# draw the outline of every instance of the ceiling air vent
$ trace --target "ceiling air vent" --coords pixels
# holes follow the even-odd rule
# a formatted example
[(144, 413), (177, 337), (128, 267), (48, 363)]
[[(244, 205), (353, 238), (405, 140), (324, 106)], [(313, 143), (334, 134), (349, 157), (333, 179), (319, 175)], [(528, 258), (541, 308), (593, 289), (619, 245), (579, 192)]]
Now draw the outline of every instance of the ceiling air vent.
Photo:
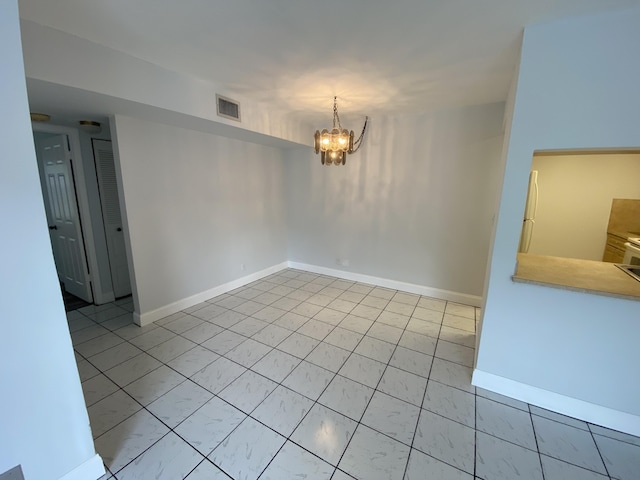
[(230, 119), (240, 121), (240, 103), (230, 99), (217, 94), (216, 93), (217, 111), (218, 116), (224, 117)]

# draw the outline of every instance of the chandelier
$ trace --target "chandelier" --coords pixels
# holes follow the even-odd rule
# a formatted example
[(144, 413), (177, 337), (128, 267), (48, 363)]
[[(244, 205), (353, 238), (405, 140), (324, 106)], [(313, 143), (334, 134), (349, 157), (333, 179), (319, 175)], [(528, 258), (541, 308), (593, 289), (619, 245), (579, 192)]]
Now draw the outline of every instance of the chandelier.
[(334, 97), (333, 116), (333, 127), (331, 131), (324, 129), (321, 131), (316, 130), (314, 137), (314, 149), (316, 154), (320, 153), (321, 157), (321, 163), (324, 165), (345, 165), (347, 154), (351, 154), (356, 152), (360, 148), (368, 122), (368, 117), (365, 117), (365, 122), (360, 136), (354, 141), (354, 132), (342, 128), (339, 118), (337, 104), (337, 97)]

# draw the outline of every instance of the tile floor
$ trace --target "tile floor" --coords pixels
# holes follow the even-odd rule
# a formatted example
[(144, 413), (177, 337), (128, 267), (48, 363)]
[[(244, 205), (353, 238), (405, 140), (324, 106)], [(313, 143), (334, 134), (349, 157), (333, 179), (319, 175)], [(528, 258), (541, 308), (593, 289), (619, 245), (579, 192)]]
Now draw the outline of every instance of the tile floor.
[(386, 479), (587, 480), (640, 478), (640, 439), (550, 412), (470, 386), (478, 310), (472, 307), (294, 270), (285, 270), (141, 328), (131, 325), (131, 299), (97, 307), (91, 306), (67, 314), (97, 450), (109, 470), (103, 479), (248, 479), (367, 480)]

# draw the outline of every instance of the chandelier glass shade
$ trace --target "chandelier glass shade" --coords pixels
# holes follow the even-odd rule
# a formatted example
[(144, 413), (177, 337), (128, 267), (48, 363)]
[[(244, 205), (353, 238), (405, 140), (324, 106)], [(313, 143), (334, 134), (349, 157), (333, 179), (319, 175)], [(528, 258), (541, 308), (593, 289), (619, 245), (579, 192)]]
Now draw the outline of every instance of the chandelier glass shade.
[(365, 118), (365, 123), (360, 137), (354, 141), (354, 132), (343, 128), (340, 123), (337, 106), (337, 97), (334, 97), (333, 127), (331, 130), (323, 129), (322, 131), (316, 130), (314, 137), (314, 147), (315, 153), (321, 155), (321, 163), (324, 165), (345, 165), (347, 154), (351, 154), (358, 150), (362, 141), (365, 131), (367, 125), (368, 117)]

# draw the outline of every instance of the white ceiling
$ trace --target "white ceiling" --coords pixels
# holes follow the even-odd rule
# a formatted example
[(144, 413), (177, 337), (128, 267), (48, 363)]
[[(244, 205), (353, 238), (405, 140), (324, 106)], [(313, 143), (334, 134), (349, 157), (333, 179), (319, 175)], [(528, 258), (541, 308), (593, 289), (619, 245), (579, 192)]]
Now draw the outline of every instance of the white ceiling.
[(489, 103), (504, 100), (515, 68), (523, 27), (553, 19), (627, 8), (638, 5), (640, 0), (332, 0), (317, 1), (299, 0), (19, 0), (21, 17), (104, 45), (167, 68), (209, 80), (231, 97), (234, 93), (295, 113), (330, 116), (333, 95), (338, 95), (341, 113), (369, 115), (423, 111), (435, 108)]

